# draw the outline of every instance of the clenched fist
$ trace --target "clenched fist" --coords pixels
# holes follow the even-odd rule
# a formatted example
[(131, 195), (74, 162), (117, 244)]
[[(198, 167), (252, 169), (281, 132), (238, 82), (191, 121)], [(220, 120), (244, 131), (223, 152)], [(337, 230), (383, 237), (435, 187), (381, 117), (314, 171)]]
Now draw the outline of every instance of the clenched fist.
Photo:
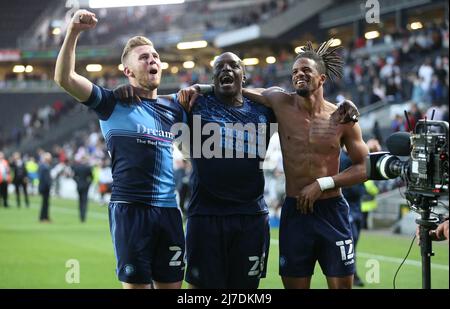
[(74, 15), (70, 23), (69, 28), (70, 31), (75, 31), (80, 32), (85, 30), (94, 28), (96, 25), (98, 21), (94, 13), (90, 12), (86, 10), (78, 10)]

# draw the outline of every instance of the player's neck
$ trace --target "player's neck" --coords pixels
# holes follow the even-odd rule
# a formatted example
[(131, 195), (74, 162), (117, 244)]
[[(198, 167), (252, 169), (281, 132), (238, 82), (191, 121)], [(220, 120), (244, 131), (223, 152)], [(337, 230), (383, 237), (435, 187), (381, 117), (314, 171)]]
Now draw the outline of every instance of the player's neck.
[(215, 95), (219, 100), (227, 105), (238, 107), (243, 105), (243, 100), (242, 93), (239, 93), (233, 96), (226, 96), (222, 95), (219, 93), (215, 92)]
[(306, 110), (309, 114), (313, 115), (317, 113), (320, 113), (322, 109), (325, 104), (325, 101), (323, 97), (320, 93), (314, 93), (309, 96), (305, 97), (301, 97), (301, 100), (300, 100), (302, 108)]
[(157, 88), (152, 89), (144, 87), (143, 87), (133, 80), (130, 80), (130, 83), (133, 87), (138, 88), (139, 88), (139, 97), (147, 99), (157, 99)]

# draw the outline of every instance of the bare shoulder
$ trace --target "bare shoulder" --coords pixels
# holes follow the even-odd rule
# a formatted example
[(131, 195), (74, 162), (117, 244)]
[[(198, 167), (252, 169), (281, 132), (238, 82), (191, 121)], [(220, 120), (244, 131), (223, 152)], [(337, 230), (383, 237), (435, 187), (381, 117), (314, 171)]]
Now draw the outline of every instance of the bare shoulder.
[(277, 103), (282, 102), (288, 102), (294, 100), (295, 100), (296, 93), (291, 93), (280, 87), (272, 87), (267, 89), (262, 93), (265, 97), (269, 98), (272, 101), (276, 101)]
[(262, 94), (266, 96), (288, 96), (291, 94), (284, 89), (280, 87), (274, 86), (276, 87), (271, 87), (266, 89)]
[(337, 111), (338, 107), (334, 104), (328, 101), (325, 101), (325, 110), (327, 114), (331, 115)]
[(351, 130), (354, 125), (354, 122), (343, 122), (342, 120), (345, 115), (341, 115), (339, 108), (337, 105), (328, 101), (325, 101), (325, 110), (324, 108), (325, 113), (329, 116), (330, 121), (339, 127), (345, 132), (348, 130)]

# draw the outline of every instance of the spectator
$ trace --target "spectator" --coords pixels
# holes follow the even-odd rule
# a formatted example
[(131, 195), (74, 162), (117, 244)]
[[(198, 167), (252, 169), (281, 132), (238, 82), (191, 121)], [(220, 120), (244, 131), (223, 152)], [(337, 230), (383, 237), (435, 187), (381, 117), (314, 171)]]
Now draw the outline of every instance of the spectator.
[[(371, 220), (370, 214), (373, 210), (377, 208), (377, 202), (375, 198), (379, 191), (379, 190), (376, 184), (373, 180), (367, 180), (364, 184), (364, 193), (362, 197), (361, 207), (362, 219), (361, 224), (361, 228), (369, 228), (371, 225)], [(366, 143), (369, 149), (369, 153), (381, 151), (381, 146), (378, 140), (376, 139), (369, 139)]]
[(445, 220), (445, 221), (438, 225), (438, 226), (435, 230), (431, 230), (430, 233), (431, 237), (432, 235), (432, 240), (440, 241), (441, 240), (449, 240), (449, 221), (448, 216)]
[(421, 87), (423, 91), (425, 94), (425, 99), (428, 104), (430, 102), (430, 98), (429, 94), (432, 80), (432, 78), (434, 71), (433, 67), (431, 65), (431, 59), (427, 58), (426, 58), (424, 63), (420, 66), (418, 73), (418, 75), (421, 80)]
[[(342, 193), (346, 200), (349, 206), (349, 220), (351, 227), (353, 238), (354, 243), (355, 263), (356, 263), (357, 252), (356, 251), (357, 244), (359, 239), (362, 225), (363, 217), (361, 210), (361, 199), (365, 192), (364, 184), (360, 183), (350, 187), (346, 187), (342, 188)], [(348, 168), (352, 166), (352, 162), (344, 146), (342, 149), (340, 156), (340, 165), (339, 169), (341, 172)], [(353, 284), (355, 286), (363, 287), (364, 283), (358, 275), (355, 269)]]
[(105, 199), (105, 195), (111, 193), (111, 186), (113, 181), (111, 168), (109, 164), (108, 160), (102, 160), (101, 168), (100, 168), (98, 181), (99, 179), (99, 192), (101, 196), (101, 201), (104, 203), (108, 203)]
[(29, 183), (31, 187), (31, 192), (30, 190), (31, 195), (36, 193), (35, 188), (37, 186), (38, 180), (38, 171), (39, 167), (34, 157), (31, 157), (26, 161), (25, 166), (28, 173)]
[[(434, 230), (429, 230), (429, 235), (431, 236), (431, 240), (436, 241), (450, 240), (449, 239), (449, 220), (448, 216), (446, 217), (444, 221), (439, 224)], [(419, 226), (417, 226), (416, 231), (416, 237), (418, 240), (418, 244), (420, 244), (420, 231)]]
[(88, 194), (89, 188), (92, 182), (93, 177), (92, 172), (92, 168), (88, 164), (88, 156), (83, 156), (79, 162), (72, 167), (73, 171), (73, 177), (77, 185), (77, 189), (79, 197), (79, 205), (80, 219), (83, 224), (86, 220), (86, 216), (88, 204)]
[(26, 169), (25, 164), (23, 161), (19, 152), (15, 152), (13, 155), (13, 163), (11, 164), (14, 176), (13, 181), (15, 188), (17, 204), (19, 208), (21, 205), (20, 194), (20, 190), (22, 190), (24, 194), (24, 198), (26, 207), (29, 208), (29, 202), (27, 189), (28, 179), (28, 173)]
[(0, 151), (0, 196), (3, 200), (3, 205), (5, 208), (9, 206), (8, 203), (8, 184), (10, 183), (11, 179), (10, 172), (10, 168), (8, 163), (4, 156), (3, 152)]
[(393, 120), (392, 121), (391, 126), (392, 132), (404, 131), (404, 121), (402, 116), (398, 114), (397, 114)]
[(49, 217), (49, 200), (50, 192), (52, 181), (50, 174), (50, 168), (52, 160), (51, 153), (45, 152), (42, 156), (42, 162), (39, 166), (38, 175), (39, 173), (39, 192), (42, 196), (42, 201), (40, 215), (39, 219), (41, 223), (50, 223), (51, 221)]

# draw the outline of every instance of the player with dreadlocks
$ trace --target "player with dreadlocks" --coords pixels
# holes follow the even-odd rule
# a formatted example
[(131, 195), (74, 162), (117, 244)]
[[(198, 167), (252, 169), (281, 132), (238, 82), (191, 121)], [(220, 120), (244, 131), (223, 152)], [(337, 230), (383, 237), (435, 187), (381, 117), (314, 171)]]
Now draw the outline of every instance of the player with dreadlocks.
[[(310, 41), (297, 56), (292, 67), (292, 81), (295, 92), (289, 93), (277, 87), (271, 88), (264, 91), (248, 89), (244, 89), (244, 95), (273, 109), (279, 124), (279, 131), (286, 181), (286, 198), (282, 208), (280, 228), (280, 272), (285, 288), (309, 288), (315, 264), (318, 260), (330, 288), (351, 288), (354, 274), (354, 259), (352, 235), (349, 220), (349, 207), (341, 192), (340, 188), (363, 182), (366, 178), (364, 160), (368, 152), (367, 147), (363, 141), (360, 127), (356, 121), (349, 121), (347, 110), (325, 100), (323, 94), (323, 85), (329, 79), (340, 78), (343, 62), (337, 53), (337, 47), (331, 47), (333, 39), (321, 44), (316, 51)], [(353, 165), (339, 174), (339, 158), (341, 145), (345, 145)], [(345, 102), (343, 106), (351, 106), (351, 102)]]

